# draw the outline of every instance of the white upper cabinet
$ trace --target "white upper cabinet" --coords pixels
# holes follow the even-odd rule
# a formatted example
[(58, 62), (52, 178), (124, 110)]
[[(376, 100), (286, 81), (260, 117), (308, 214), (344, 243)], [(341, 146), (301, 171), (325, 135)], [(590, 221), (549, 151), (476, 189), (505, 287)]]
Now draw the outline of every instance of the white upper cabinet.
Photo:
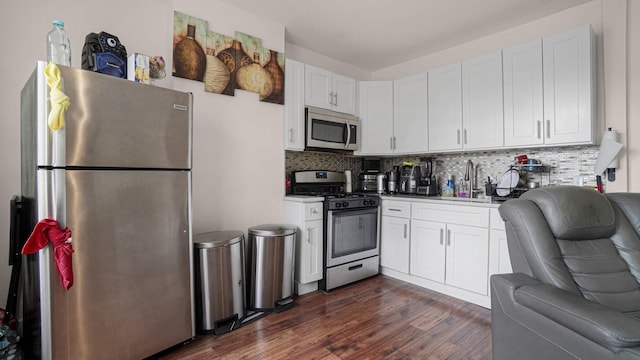
[(331, 110), (333, 106), (333, 97), (332, 72), (309, 65), (305, 65), (305, 105), (314, 106)]
[(428, 71), (428, 129), (429, 151), (440, 151), (457, 150), (462, 149), (462, 91), (461, 62), (451, 64)]
[(393, 145), (395, 154), (402, 154), (423, 153), (428, 151), (428, 106), (427, 102), (428, 82), (427, 83), (428, 76), (426, 72), (399, 79), (394, 81), (393, 112)]
[(304, 134), (305, 128), (304, 122), (305, 118), (304, 92), (305, 68), (304, 64), (290, 59), (286, 59), (285, 70), (285, 107), (284, 146), (285, 150), (291, 150), (300, 151), (304, 150), (305, 142)]
[(593, 144), (595, 139), (595, 62), (594, 39), (590, 24), (581, 27), (503, 50), (504, 74), (505, 146), (509, 147), (524, 146)]
[(312, 106), (355, 115), (356, 111), (356, 82), (354, 79), (333, 73), (327, 70), (315, 67), (310, 65), (305, 65), (305, 105)]
[(485, 149), (503, 147), (502, 69), (501, 53), (497, 52), (483, 56), (437, 68), (429, 72), (429, 150), (437, 152), (442, 151), (451, 151), (465, 149)]
[(544, 143), (543, 130), (544, 125), (543, 102), (543, 90), (542, 41), (539, 39), (503, 50), (504, 110), (504, 136), (505, 146), (511, 147), (515, 146), (540, 145)]
[(336, 74), (333, 74), (332, 82), (333, 86), (334, 98), (333, 110), (354, 115), (356, 114), (356, 80), (351, 78)]
[(594, 37), (590, 24), (561, 33), (543, 38), (543, 72), (544, 94), (545, 144), (593, 144), (595, 133), (595, 75), (596, 71), (595, 60), (595, 44)]
[(357, 153), (360, 155), (383, 155), (392, 153), (393, 119), (393, 81), (359, 81), (359, 115), (361, 122), (361, 137), (360, 148)]
[(503, 91), (502, 68), (502, 53), (500, 51), (467, 60), (462, 62), (462, 108), (463, 120), (462, 145), (464, 149), (485, 149), (498, 148), (504, 146), (503, 133), (504, 129), (503, 116)]
[(380, 155), (424, 153), (428, 151), (427, 77), (427, 73), (422, 73), (393, 81), (375, 81), (359, 82), (359, 108), (362, 128), (361, 135), (362, 141), (358, 155)]
[(285, 149), (290, 150), (304, 150), (304, 106), (312, 106), (356, 115), (357, 110), (362, 121), (359, 155), (382, 155), (434, 153), (511, 148), (594, 144), (596, 135), (596, 79), (595, 38), (590, 24), (549, 36), (496, 52), (444, 66), (393, 81), (367, 81), (358, 83), (354, 80), (311, 65), (304, 65), (304, 79), (300, 74), (303, 64), (288, 61), (286, 66), (285, 111)]

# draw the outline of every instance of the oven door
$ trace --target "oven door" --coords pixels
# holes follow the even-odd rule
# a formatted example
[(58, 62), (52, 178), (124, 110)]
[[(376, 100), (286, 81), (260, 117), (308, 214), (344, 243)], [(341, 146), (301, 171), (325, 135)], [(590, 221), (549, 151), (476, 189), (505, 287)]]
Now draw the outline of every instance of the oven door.
[(368, 208), (352, 210), (332, 210), (327, 212), (326, 245), (326, 266), (330, 267), (379, 255), (379, 230), (378, 207), (373, 208)]

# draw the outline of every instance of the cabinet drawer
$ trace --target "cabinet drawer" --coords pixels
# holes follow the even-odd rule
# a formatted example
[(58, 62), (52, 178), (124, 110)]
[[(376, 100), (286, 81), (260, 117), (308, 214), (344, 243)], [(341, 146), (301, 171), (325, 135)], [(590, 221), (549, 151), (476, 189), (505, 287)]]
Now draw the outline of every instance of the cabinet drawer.
[(424, 220), (442, 222), (452, 224), (457, 224), (488, 228), (489, 224), (489, 208), (478, 207), (459, 205), (449, 205), (422, 203), (413, 203), (412, 214), (412, 219)]
[(305, 206), (304, 221), (318, 220), (322, 220), (323, 218), (323, 203), (306, 203)]
[(384, 200), (381, 205), (382, 209), (382, 216), (392, 216), (397, 217), (410, 218), (411, 212), (411, 203), (409, 202), (388, 200)]
[(498, 209), (490, 209), (490, 228), (492, 229), (501, 230), (505, 230), (505, 226), (504, 222), (500, 216)]

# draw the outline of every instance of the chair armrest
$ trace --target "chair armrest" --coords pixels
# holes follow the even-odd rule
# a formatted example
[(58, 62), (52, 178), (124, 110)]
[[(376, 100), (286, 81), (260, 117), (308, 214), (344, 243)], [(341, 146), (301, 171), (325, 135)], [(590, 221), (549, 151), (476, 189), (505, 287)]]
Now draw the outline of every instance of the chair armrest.
[(616, 310), (609, 308), (548, 284), (542, 283), (524, 274), (504, 274), (492, 276), (492, 286), (498, 291), (513, 291), (507, 296), (517, 303), (536, 312), (585, 337), (613, 351), (617, 351), (621, 348), (640, 347), (640, 320)]

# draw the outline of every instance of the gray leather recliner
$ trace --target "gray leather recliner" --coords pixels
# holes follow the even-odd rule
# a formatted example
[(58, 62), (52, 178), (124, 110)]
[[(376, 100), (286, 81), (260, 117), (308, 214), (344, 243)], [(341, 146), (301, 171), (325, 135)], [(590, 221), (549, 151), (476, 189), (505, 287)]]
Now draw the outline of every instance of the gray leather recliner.
[(519, 198), (507, 201), (499, 207), (500, 216), (505, 220), (507, 239), (513, 274), (492, 275), (491, 280), (492, 328), (493, 360), (510, 359), (640, 359), (640, 193), (618, 193), (603, 195), (595, 191), (575, 186), (552, 186), (529, 191)]

